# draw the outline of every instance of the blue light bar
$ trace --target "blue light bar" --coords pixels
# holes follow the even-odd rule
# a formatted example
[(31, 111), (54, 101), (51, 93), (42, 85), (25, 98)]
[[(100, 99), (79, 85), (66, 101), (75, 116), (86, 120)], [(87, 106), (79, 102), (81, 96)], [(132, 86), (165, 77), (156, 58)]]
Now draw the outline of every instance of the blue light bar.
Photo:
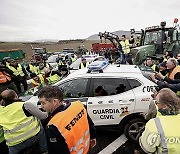
[(96, 61), (92, 62), (89, 66), (88, 64), (88, 73), (90, 73), (92, 71), (98, 71), (102, 72), (104, 68), (108, 66), (109, 62), (108, 60), (103, 60), (105, 61)]

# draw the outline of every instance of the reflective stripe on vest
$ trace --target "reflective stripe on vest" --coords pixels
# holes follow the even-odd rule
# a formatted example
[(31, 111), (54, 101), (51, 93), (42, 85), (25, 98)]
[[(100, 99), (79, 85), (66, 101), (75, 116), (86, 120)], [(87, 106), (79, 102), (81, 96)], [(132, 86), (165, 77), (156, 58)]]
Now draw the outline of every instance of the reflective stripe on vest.
[(176, 66), (173, 70), (169, 75), (169, 78), (172, 80), (174, 80), (174, 75), (179, 72), (180, 72), (180, 66)]
[(31, 84), (32, 83), (37, 86), (38, 86), (42, 85), (43, 87), (47, 85), (46, 84), (44, 80), (44, 78), (42, 74), (39, 74), (38, 76), (40, 80), (40, 83), (35, 81), (34, 79), (31, 80)]
[(44, 78), (42, 74), (39, 74), (38, 76), (40, 79), (42, 86), (46, 86), (46, 84)]
[(1, 127), (0, 130), (0, 143), (1, 143), (5, 140), (4, 137), (3, 129)]
[(40, 86), (42, 84), (37, 82), (33, 79), (32, 78), (31, 83), (37, 86)]
[(17, 68), (15, 68), (12, 66), (8, 66), (9, 69), (12, 70), (14, 75), (16, 76), (21, 75), (19, 76), (24, 76), (25, 74), (23, 72), (22, 67), (19, 63)]
[(156, 65), (154, 63), (152, 67), (151, 65), (152, 70), (155, 71), (156, 69)]
[[(32, 116), (28, 117), (24, 114), (24, 112), (22, 108), (24, 103), (22, 102), (15, 102), (3, 108), (0, 113), (0, 126), (2, 126), (4, 131), (4, 135), (6, 142), (8, 146), (13, 146), (18, 144), (34, 136), (40, 131), (40, 127), (39, 122), (36, 118)], [(5, 115), (7, 116), (4, 116)]]
[(11, 81), (10, 75), (4, 71), (0, 71), (0, 83), (6, 83), (7, 81)]
[(122, 51), (126, 54), (128, 54), (130, 51), (129, 41), (126, 39), (125, 41), (121, 41), (120, 43), (122, 47)]
[(38, 74), (36, 75), (40, 74), (40, 70), (38, 66), (34, 66), (34, 70), (35, 74)]
[(45, 67), (47, 68), (50, 68), (50, 66), (47, 62)]
[(80, 154), (82, 154), (84, 150), (88, 145), (90, 141), (90, 135), (85, 142), (84, 146), (80, 149), (82, 150), (79, 150), (79, 152), (78, 149), (78, 147), (82, 144), (84, 140), (87, 136), (88, 134), (89, 136), (89, 130), (85, 132), (84, 136), (80, 139), (79, 140), (75, 146), (74, 147), (70, 147), (69, 151), (70, 149), (70, 152), (75, 151), (78, 151), (78, 152)]
[(48, 125), (52, 125), (56, 126), (59, 131), (64, 138), (67, 145), (71, 154), (87, 154), (89, 149), (90, 141), (89, 125), (88, 122), (86, 109), (85, 109), (83, 104), (81, 102), (77, 101), (72, 103), (71, 104), (66, 110), (65, 110), (56, 114), (49, 122)]
[(71, 56), (72, 64), (75, 60), (76, 62), (76, 58), (72, 58)]
[(29, 63), (30, 70), (31, 72), (36, 74), (36, 75), (40, 73), (40, 71), (38, 67), (34, 65), (30, 64)]
[(165, 136), (164, 131), (161, 124), (160, 120), (158, 117), (154, 119), (157, 127), (158, 132), (160, 133), (161, 139), (162, 153), (163, 154), (168, 154), (168, 150), (166, 142), (165, 138), (166, 140)]
[(35, 73), (34, 68), (35, 67), (31, 64), (29, 64), (30, 71), (33, 73)]
[(58, 63), (59, 66), (64, 65), (64, 64), (60, 59)]

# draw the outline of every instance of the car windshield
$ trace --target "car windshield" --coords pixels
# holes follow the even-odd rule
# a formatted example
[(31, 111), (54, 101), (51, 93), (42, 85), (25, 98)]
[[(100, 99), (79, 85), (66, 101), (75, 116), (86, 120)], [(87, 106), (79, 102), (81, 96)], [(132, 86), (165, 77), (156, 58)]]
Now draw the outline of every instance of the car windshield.
[[(158, 30), (160, 31), (156, 31), (146, 32), (145, 37), (144, 43), (145, 45), (154, 44), (161, 44), (162, 42), (162, 30)], [(167, 36), (168, 32), (169, 31), (165, 31), (165, 35)], [(166, 40), (166, 37), (165, 38)]]
[(155, 31), (151, 32), (146, 32), (144, 43), (145, 45), (152, 44), (160, 44), (161, 42), (161, 31)]
[(50, 56), (46, 62), (51, 63), (55, 63), (58, 56), (59, 55), (52, 55), (54, 56)]

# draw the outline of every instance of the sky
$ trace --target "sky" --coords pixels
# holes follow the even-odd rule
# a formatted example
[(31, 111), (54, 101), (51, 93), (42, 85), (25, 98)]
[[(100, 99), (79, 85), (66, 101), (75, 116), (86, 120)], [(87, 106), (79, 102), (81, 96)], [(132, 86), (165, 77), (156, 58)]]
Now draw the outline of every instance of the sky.
[(72, 39), (85, 39), (91, 35), (106, 31), (111, 32), (121, 30), (129, 30), (133, 28), (138, 31), (147, 27), (155, 25), (159, 25), (161, 21), (166, 21), (168, 26), (172, 26), (174, 18), (180, 18), (180, 10), (179, 8), (180, 4), (180, 0), (0, 0), (0, 41), (32, 41), (44, 39), (55, 39), (59, 40)]

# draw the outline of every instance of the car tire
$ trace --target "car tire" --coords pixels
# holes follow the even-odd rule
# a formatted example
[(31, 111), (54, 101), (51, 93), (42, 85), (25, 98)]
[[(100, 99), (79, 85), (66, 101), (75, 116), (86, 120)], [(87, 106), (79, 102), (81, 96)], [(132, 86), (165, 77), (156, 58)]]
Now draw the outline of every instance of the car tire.
[(137, 119), (133, 119), (127, 122), (124, 128), (124, 133), (127, 138), (128, 139), (133, 142), (136, 143), (138, 143), (139, 138), (144, 130), (146, 121), (145, 120), (140, 118), (135, 118)]

